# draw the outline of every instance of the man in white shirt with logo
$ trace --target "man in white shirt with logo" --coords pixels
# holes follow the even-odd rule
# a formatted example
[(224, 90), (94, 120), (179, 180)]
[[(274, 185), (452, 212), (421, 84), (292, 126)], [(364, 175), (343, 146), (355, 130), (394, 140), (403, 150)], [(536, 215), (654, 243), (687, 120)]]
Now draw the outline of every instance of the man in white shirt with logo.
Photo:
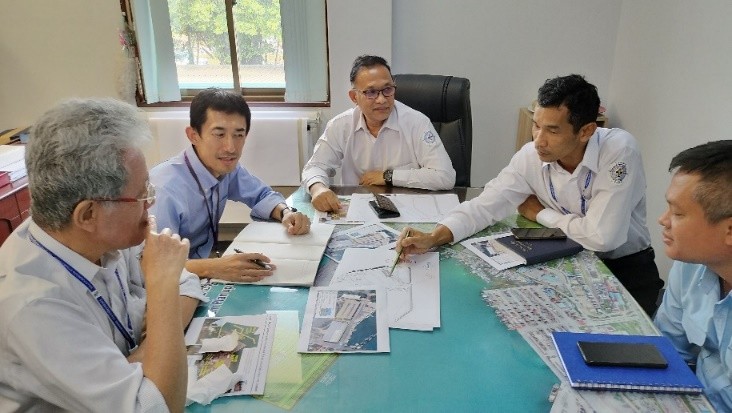
[(313, 206), (319, 211), (338, 211), (340, 204), (334, 192), (329, 189), (329, 181), (337, 169), (341, 167), (342, 185), (381, 185), (440, 190), (453, 189), (456, 174), (449, 157), (438, 135), (430, 121), (425, 115), (395, 100), (395, 96), (398, 86), (394, 84), (389, 65), (382, 57), (363, 55), (355, 59), (350, 75), (350, 80), (353, 87), (349, 92), (349, 97), (357, 106), (338, 115), (329, 121), (323, 134), (316, 144), (313, 155), (304, 168), (302, 175), (302, 186), (311, 193)]
[(520, 149), (497, 177), (487, 183), (481, 195), (458, 206), (430, 234), (411, 229), (410, 236), (401, 241), (405, 254), (423, 252), (441, 244), (457, 242), (518, 211), (522, 215), (547, 227), (560, 228), (572, 239), (598, 255), (650, 316), (654, 313), (662, 282), (658, 274), (646, 221), (646, 184), (640, 152), (634, 137), (624, 130), (599, 128), (596, 123), (600, 102), (596, 87), (579, 75), (571, 75), (547, 80), (539, 90), (538, 103), (533, 116), (533, 140)]

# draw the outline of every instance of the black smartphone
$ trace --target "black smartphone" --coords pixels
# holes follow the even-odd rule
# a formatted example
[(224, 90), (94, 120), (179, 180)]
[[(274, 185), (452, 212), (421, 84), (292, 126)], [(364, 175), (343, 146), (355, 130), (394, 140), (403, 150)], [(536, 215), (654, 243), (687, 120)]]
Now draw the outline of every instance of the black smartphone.
[(511, 231), (517, 240), (528, 240), (551, 239), (563, 239), (567, 238), (566, 234), (562, 230), (558, 228), (511, 228)]
[(399, 211), (394, 211), (382, 208), (377, 205), (376, 201), (369, 201), (369, 204), (374, 211), (379, 219), (392, 218), (399, 217), (400, 215)]
[(651, 343), (630, 343), (608, 342), (598, 342), (578, 341), (577, 344), (586, 364), (596, 366), (612, 366), (635, 367), (660, 368), (666, 368), (668, 364), (665, 358), (655, 345)]

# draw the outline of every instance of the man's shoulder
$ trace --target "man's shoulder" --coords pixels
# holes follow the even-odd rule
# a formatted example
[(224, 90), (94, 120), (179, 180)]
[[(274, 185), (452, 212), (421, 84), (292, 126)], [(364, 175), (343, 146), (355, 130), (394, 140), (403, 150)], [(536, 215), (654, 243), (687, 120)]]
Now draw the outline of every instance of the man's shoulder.
[(597, 129), (599, 136), (599, 141), (601, 149), (614, 150), (625, 148), (637, 151), (638, 149), (637, 141), (631, 133), (623, 129), (617, 128), (599, 128)]
[(400, 122), (408, 122), (411, 124), (423, 124), (431, 122), (427, 115), (401, 102), (395, 100), (395, 109), (397, 113), (398, 118)]

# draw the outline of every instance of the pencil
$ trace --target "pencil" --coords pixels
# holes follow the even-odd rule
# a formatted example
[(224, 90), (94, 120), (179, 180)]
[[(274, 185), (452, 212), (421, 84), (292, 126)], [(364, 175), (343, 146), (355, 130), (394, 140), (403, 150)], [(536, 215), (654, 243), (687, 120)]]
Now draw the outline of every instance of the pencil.
[(388, 274), (388, 276), (391, 276), (398, 262), (403, 248), (401, 246), (401, 240), (410, 236), (410, 232), (408, 228), (406, 232), (404, 235), (404, 237), (400, 237), (397, 244), (395, 249), (396, 251), (396, 256), (394, 261)]

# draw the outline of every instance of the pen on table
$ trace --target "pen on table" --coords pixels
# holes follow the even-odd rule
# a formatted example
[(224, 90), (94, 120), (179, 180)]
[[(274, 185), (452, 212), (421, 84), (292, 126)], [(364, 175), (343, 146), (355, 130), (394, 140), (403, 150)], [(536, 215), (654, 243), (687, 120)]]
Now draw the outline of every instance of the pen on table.
[(391, 276), (398, 262), (403, 248), (401, 246), (401, 240), (410, 236), (410, 232), (408, 228), (407, 230), (403, 237), (400, 237), (397, 244), (395, 248), (396, 254), (395, 260), (394, 261), (389, 272), (388, 276)]
[[(268, 264), (263, 261), (259, 259), (254, 259), (250, 260), (250, 261), (263, 269), (265, 269), (270, 270), (271, 268)], [(235, 248), (234, 247), (234, 251), (237, 253), (243, 253), (243, 251), (239, 249)]]

